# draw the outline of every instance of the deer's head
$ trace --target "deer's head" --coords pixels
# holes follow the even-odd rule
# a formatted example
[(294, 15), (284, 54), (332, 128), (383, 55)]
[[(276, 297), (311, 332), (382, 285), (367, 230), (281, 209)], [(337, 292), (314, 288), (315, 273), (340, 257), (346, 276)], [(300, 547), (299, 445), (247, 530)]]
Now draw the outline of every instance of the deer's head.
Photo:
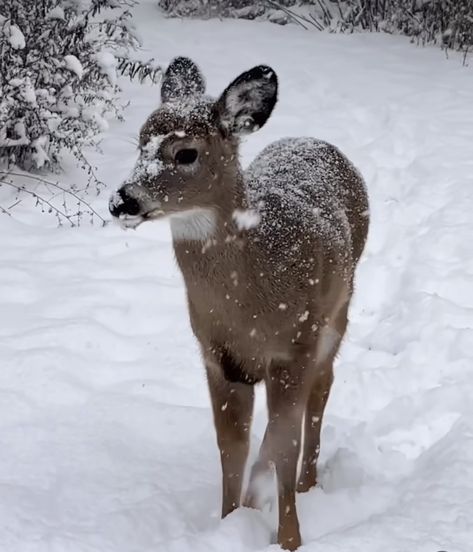
[(164, 75), (161, 87), (161, 106), (151, 114), (141, 129), (139, 140), (139, 157), (131, 174), (110, 200), (110, 212), (124, 227), (135, 227), (145, 221), (168, 215), (172, 217), (183, 217), (196, 212), (209, 212), (225, 205), (227, 191), (225, 183), (234, 180), (239, 169), (238, 156), (238, 139), (241, 135), (253, 132), (263, 126), (271, 114), (277, 99), (277, 76), (269, 66), (258, 66), (240, 75), (228, 86), (217, 100), (205, 95), (205, 81), (198, 67), (189, 58), (179, 57), (171, 62)]

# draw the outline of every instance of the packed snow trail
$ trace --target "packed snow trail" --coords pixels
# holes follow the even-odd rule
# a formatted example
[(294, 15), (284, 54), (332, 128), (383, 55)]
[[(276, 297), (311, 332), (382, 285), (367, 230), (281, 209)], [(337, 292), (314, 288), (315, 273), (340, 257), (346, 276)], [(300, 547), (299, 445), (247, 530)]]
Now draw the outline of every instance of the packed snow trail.
[[(383, 35), (334, 35), (256, 22), (162, 20), (151, 0), (137, 8), (137, 23), (146, 47), (143, 57), (155, 56), (164, 64), (176, 55), (190, 55), (203, 69), (210, 93), (217, 94), (240, 72), (262, 62), (272, 65), (280, 77), (280, 100), (268, 124), (243, 144), (245, 166), (268, 142), (284, 136), (311, 135), (336, 144), (359, 168), (367, 180), (371, 201), (371, 233), (358, 276), (348, 335), (340, 355), (322, 434), (321, 486), (298, 498), (304, 552), (470, 552), (473, 545), (473, 357), (473, 237), (472, 69), (461, 66), (459, 55), (446, 58), (439, 48), (416, 48), (406, 38)], [(172, 255), (167, 223), (148, 224), (126, 234), (117, 227), (56, 228), (54, 219), (40, 214), (25, 199), (9, 217), (0, 214), (0, 519), (0, 552), (222, 552), (278, 550), (271, 542), (275, 528), (274, 511), (261, 513), (242, 509), (220, 521), (220, 467), (204, 374), (187, 318), (183, 285)], [(104, 155), (92, 154), (101, 177), (113, 191), (130, 172), (136, 157), (134, 140), (144, 119), (158, 104), (159, 88), (123, 83), (130, 103), (125, 124), (113, 123), (103, 142)], [(259, 395), (253, 430), (254, 450), (260, 441), (265, 423), (264, 401)], [(108, 192), (93, 204), (105, 215)], [(84, 176), (71, 169), (61, 180), (77, 181)], [(10, 192), (1, 188), (1, 205)]]

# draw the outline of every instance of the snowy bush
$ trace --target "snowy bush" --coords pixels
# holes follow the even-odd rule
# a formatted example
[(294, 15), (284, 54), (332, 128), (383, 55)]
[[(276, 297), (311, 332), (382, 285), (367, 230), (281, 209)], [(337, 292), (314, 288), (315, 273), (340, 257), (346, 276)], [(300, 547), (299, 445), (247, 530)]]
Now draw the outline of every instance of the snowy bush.
[(296, 23), (307, 29), (312, 26), (320, 30), (327, 29), (334, 32), (374, 31), (395, 32), (410, 36), (420, 44), (435, 43), (442, 47), (463, 51), (467, 55), (473, 48), (473, 0), (467, 0), (234, 0), (158, 0), (159, 6), (170, 16), (217, 17), (234, 17), (250, 19), (263, 18), (281, 24), (291, 22)]
[(251, 0), (159, 0), (159, 7), (169, 15), (175, 17), (227, 17), (251, 19), (266, 15), (273, 12), (281, 7), (288, 6), (294, 6), (298, 0), (281, 0), (278, 2)]
[(30, 169), (58, 165), (62, 148), (69, 150), (80, 160), (85, 162), (82, 151), (85, 146), (96, 144), (100, 132), (107, 126), (106, 118), (111, 115), (120, 116), (121, 108), (117, 101), (118, 88), (115, 80), (118, 73), (140, 78), (155, 77), (158, 71), (151, 62), (145, 63), (134, 61), (130, 58), (130, 52), (139, 45), (139, 39), (131, 22), (131, 9), (136, 0), (10, 0), (0, 3), (0, 161)]
[(420, 43), (436, 43), (443, 47), (468, 52), (473, 45), (473, 2), (468, 0), (342, 0), (335, 2), (328, 0), (318, 1), (319, 8), (323, 8), (324, 22), (330, 28), (344, 32), (352, 32), (357, 29), (373, 31), (399, 32), (415, 38)]

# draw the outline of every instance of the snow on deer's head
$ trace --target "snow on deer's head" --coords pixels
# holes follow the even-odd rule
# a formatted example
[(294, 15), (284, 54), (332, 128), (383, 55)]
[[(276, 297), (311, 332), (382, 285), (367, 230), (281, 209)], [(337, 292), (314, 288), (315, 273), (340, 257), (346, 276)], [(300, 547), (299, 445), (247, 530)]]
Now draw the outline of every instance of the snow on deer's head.
[(228, 86), (217, 100), (205, 95), (205, 81), (199, 69), (191, 59), (179, 57), (173, 60), (165, 72), (161, 87), (161, 106), (150, 115), (140, 131), (139, 146), (140, 154), (132, 173), (110, 200), (110, 212), (124, 227), (135, 227), (145, 221), (168, 215), (173, 219), (201, 212), (210, 227), (214, 211), (223, 208), (229, 191), (228, 186), (235, 185), (239, 169), (238, 156), (238, 137), (244, 134), (254, 132), (265, 124), (276, 104), (278, 83), (275, 72), (268, 66), (258, 66), (240, 75)]

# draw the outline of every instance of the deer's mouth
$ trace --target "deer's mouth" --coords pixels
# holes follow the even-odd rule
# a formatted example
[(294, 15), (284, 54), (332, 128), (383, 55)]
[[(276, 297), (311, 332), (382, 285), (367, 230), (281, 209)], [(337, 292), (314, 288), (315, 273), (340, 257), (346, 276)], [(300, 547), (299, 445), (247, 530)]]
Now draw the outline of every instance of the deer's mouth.
[(163, 210), (159, 208), (156, 208), (149, 211), (135, 215), (125, 214), (127, 213), (122, 213), (117, 217), (114, 218), (122, 228), (127, 229), (135, 229), (144, 222), (159, 219), (166, 215)]

